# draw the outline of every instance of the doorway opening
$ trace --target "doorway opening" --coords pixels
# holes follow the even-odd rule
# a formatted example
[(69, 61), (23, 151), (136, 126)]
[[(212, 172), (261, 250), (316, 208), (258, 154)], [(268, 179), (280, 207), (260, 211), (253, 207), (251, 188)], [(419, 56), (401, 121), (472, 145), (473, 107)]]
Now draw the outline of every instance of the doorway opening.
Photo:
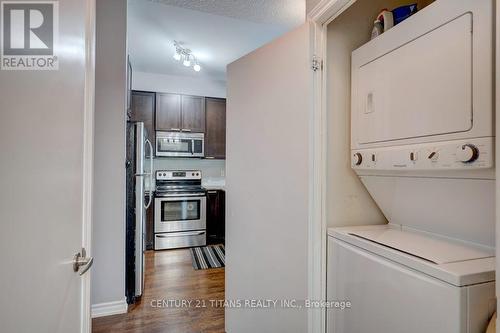
[[(229, 13), (215, 5), (211, 8), (197, 8), (193, 2), (128, 0), (126, 11), (126, 59), (126, 105), (123, 115), (126, 157), (124, 242), (125, 290), (122, 300), (92, 305), (100, 311), (93, 315), (93, 332), (129, 331), (134, 332), (166, 329), (183, 332), (225, 332), (225, 315), (226, 199), (231, 195), (225, 191), (226, 161), (226, 102), (226, 65), (304, 22), (305, 13), (300, 5), (297, 13), (284, 12), (270, 17), (266, 11), (254, 12), (252, 18), (245, 17), (250, 11), (236, 8)], [(106, 294), (108, 285), (102, 282), (110, 276), (101, 266), (96, 269), (93, 284), (93, 294), (100, 293), (98, 300), (114, 299)], [(100, 29), (105, 29), (110, 17), (99, 16), (101, 3), (97, 4), (97, 50), (104, 48), (104, 39), (113, 40), (113, 33), (102, 34)], [(249, 6), (243, 2), (235, 2), (234, 6)], [(106, 218), (98, 218), (99, 226), (106, 222)], [(104, 243), (96, 249), (109, 249)], [(101, 234), (97, 242), (105, 238)], [(95, 253), (98, 259), (103, 254)]]

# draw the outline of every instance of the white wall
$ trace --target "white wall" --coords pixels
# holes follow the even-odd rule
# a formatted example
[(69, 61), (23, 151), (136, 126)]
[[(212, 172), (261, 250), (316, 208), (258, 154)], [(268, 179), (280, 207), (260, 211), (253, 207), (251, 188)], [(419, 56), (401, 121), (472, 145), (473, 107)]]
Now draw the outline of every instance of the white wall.
[(160, 92), (166, 92), (182, 94), (226, 98), (226, 82), (222, 80), (211, 79), (206, 77), (197, 77), (179, 76), (159, 74), (140, 72), (133, 71), (132, 86), (134, 90), (138, 90)]
[[(226, 299), (288, 299), (305, 300), (307, 296), (307, 279), (309, 179), (310, 113), (308, 92), (311, 86), (308, 42), (309, 30), (306, 24), (265, 46), (228, 65), (227, 154), (226, 190), (227, 194), (226, 243)], [(226, 308), (226, 329), (227, 333), (268, 332), (283, 332), (300, 333), (307, 332), (307, 309), (254, 309), (246, 308)]]
[(92, 304), (121, 301), (125, 298), (125, 196), (126, 192), (125, 177), (126, 142), (126, 53), (126, 30), (127, 4), (126, 0), (97, 1), (96, 15), (97, 41), (96, 50), (95, 124), (95, 162), (93, 236), (93, 255), (95, 259), (92, 276)]

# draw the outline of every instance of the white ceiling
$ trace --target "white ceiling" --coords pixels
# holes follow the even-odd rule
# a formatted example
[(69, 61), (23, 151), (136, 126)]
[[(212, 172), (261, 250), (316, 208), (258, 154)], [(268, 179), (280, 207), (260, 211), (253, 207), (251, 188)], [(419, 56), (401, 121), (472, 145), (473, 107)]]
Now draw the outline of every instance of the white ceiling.
[(285, 26), (299, 22), (304, 19), (305, 5), (305, 1), (297, 0), (201, 0), (197, 1), (189, 0), (148, 0), (150, 1), (183, 8), (200, 11), (212, 14), (263, 23), (277, 24), (281, 24)]
[[(299, 0), (135, 0), (128, 0), (128, 46), (134, 71), (174, 75), (200, 77), (209, 77), (215, 79), (225, 79), (226, 65), (299, 25), (305, 21), (305, 0)], [(198, 73), (173, 59), (175, 48), (173, 44), (175, 39), (191, 50), (198, 59), (203, 69)]]

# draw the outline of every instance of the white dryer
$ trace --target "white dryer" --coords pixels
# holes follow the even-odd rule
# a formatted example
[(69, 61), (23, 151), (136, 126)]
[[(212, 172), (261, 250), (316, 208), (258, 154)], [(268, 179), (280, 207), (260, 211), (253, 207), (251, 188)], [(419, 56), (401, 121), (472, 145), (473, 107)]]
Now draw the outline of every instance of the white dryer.
[(381, 226), (334, 228), (328, 231), (328, 266), (327, 287), (328, 299), (350, 301), (351, 309), (328, 309), (328, 333), (417, 333), (483, 333), (495, 305), (495, 213), (494, 120), (494, 0), (439, 0), (358, 49), (352, 53), (351, 127), (351, 166), (390, 224)]

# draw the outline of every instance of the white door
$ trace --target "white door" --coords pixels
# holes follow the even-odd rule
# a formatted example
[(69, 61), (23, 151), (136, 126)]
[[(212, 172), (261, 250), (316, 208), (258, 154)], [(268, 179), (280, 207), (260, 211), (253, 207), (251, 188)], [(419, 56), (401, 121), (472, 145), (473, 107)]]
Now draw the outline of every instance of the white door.
[[(33, 46), (43, 51), (55, 44), (55, 57), (51, 59), (58, 64), (58, 70), (0, 70), (0, 284), (2, 288), (0, 300), (0, 331), (7, 333), (64, 333), (85, 332), (89, 330), (88, 274), (81, 275), (73, 270), (73, 258), (85, 244), (89, 255), (88, 225), (91, 169), (91, 142), (88, 135), (93, 110), (88, 98), (93, 95), (91, 57), (87, 58), (87, 45), (93, 45), (91, 34), (92, 28), (91, 0), (38, 1), (35, 5), (46, 4), (50, 7), (24, 7), (29, 1), (14, 1), (20, 8), (3, 7), (2, 21), (3, 27), (9, 26), (10, 35), (3, 29), (4, 47), (7, 36), (16, 48), (24, 48), (31, 56)], [(10, 18), (10, 27), (4, 20)], [(53, 44), (49, 36), (52, 32)]]
[[(234, 62), (228, 66), (226, 188), (227, 197), (226, 249), (226, 299), (231, 300), (292, 300), (299, 307), (308, 296), (308, 256), (309, 200), (311, 180), (311, 101), (312, 75), (309, 51), (310, 31), (307, 23), (293, 31)], [(308, 322), (307, 308), (296, 308), (291, 304), (278, 302), (269, 309), (254, 309), (248, 306), (226, 309), (226, 332), (307, 332)]]

